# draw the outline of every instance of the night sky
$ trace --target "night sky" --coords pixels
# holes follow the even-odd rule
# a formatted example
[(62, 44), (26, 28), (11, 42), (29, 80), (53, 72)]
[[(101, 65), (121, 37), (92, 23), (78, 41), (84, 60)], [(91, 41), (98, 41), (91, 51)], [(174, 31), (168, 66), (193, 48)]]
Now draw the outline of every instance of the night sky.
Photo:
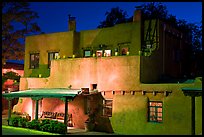
[[(128, 17), (131, 17), (133, 14), (136, 6), (143, 4), (143, 2), (30, 2), (30, 6), (32, 10), (37, 12), (40, 18), (36, 20), (39, 25), (41, 28), (42, 32), (48, 33), (59, 32), (64, 32), (68, 30), (68, 14), (70, 14), (75, 17), (76, 17), (76, 23), (77, 21), (76, 27), (77, 31), (88, 30), (96, 29), (100, 22), (105, 20), (105, 12), (111, 10), (111, 8), (118, 7), (123, 10), (127, 12)], [(196, 23), (201, 24), (202, 16), (202, 2), (163, 2), (163, 6), (164, 5), (167, 7), (168, 13), (173, 15), (177, 17), (177, 19), (183, 19), (187, 21), (189, 23)]]

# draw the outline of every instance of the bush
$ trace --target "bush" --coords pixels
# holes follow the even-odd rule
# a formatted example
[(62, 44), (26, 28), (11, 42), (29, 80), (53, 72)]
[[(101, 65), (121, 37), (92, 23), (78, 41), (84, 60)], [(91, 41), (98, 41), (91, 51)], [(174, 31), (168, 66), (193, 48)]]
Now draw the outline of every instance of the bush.
[(38, 120), (33, 119), (31, 122), (28, 122), (28, 128), (33, 129), (40, 130), (40, 121)]
[(19, 122), (21, 117), (12, 117), (8, 119), (8, 120), (10, 126), (10, 122), (12, 126), (17, 127), (19, 126)]
[(19, 120), (20, 126), (26, 128), (24, 127), (28, 127), (27, 126), (28, 119), (20, 117)]
[(67, 128), (64, 124), (65, 123), (58, 122), (54, 127), (54, 132), (57, 133), (61, 134), (65, 134), (65, 132)]

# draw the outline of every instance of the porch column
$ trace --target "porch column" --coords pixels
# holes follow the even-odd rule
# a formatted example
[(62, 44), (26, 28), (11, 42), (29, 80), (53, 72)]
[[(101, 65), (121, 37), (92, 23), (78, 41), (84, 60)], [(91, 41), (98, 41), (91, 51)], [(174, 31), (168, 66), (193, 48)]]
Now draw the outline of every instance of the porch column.
[(65, 102), (64, 100), (65, 104), (65, 110), (64, 123), (66, 125), (66, 129), (65, 133), (66, 135), (68, 131), (67, 130), (69, 129), (67, 129), (68, 115), (68, 99), (69, 98), (65, 97)]
[(35, 120), (38, 120), (38, 109), (39, 105), (38, 101), (42, 99), (42, 98), (37, 97), (33, 97), (32, 100), (35, 100), (36, 105), (35, 106)]
[(182, 90), (184, 95), (187, 96), (191, 96), (191, 124), (192, 122), (191, 127), (191, 134), (194, 135), (195, 135), (195, 97), (203, 96), (202, 95), (202, 90), (201, 89), (197, 89), (183, 88)]
[(192, 135), (195, 135), (195, 96), (191, 96), (191, 102), (192, 106), (191, 104), (192, 108), (192, 112), (191, 110), (192, 116)]
[(6, 98), (8, 101), (8, 119), (11, 118), (11, 111), (12, 107), (11, 109), (12, 105), (12, 99), (14, 98), (11, 97)]

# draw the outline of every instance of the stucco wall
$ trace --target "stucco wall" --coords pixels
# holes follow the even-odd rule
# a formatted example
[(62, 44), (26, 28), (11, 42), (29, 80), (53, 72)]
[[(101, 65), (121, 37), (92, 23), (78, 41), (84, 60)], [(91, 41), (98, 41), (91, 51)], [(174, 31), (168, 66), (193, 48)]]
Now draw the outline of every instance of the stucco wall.
[[(173, 91), (167, 97), (162, 93), (157, 93), (155, 96), (151, 93), (147, 93), (143, 96), (141, 92), (138, 92), (134, 95), (128, 94), (122, 95), (120, 94), (113, 96), (113, 109), (111, 121), (114, 132), (121, 134), (126, 134), (149, 135), (187, 135), (191, 135), (191, 127), (192, 122), (191, 115), (191, 97), (183, 95), (181, 88), (186, 87), (201, 87), (201, 81), (195, 79), (195, 83), (187, 84), (141, 84), (139, 89), (146, 91)], [(163, 101), (163, 123), (156, 123), (148, 122), (148, 118), (147, 114), (148, 114), (147, 106), (148, 101)], [(196, 134), (201, 134), (202, 132), (201, 127), (202, 129), (202, 111), (201, 113), (202, 107), (202, 97), (196, 97), (196, 112), (195, 110), (196, 118)]]
[[(48, 76), (49, 76), (48, 65), (48, 51), (59, 51), (61, 57), (65, 55), (66, 56), (72, 56), (73, 54), (73, 45), (74, 43), (73, 38), (74, 32), (70, 31), (71, 32), (63, 32), (57, 33), (45, 34), (30, 36), (26, 37), (25, 53), (24, 76), (27, 77), (34, 76), (32, 77), (37, 77), (40, 73), (45, 75)], [(31, 52), (36, 52), (40, 53), (39, 64), (39, 69), (29, 69), (30, 57), (30, 53), (33, 53)], [(31, 72), (34, 71), (36, 72)]]
[(52, 62), (51, 69), (51, 74), (49, 78), (48, 87), (67, 87), (71, 84), (73, 89), (79, 89), (85, 87), (89, 88), (91, 83), (92, 84), (97, 84), (97, 88), (100, 90), (131, 90), (135, 89), (138, 85), (139, 73), (139, 57), (137, 56), (130, 56), (122, 57), (124, 56), (120, 56), (116, 57), (112, 57), (92, 58), (83, 58), (67, 59), (55, 60)]

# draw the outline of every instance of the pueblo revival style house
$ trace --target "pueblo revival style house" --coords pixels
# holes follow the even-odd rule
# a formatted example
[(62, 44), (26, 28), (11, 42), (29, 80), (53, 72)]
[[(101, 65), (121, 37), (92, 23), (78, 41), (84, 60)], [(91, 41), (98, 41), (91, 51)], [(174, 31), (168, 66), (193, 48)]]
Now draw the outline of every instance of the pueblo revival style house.
[(119, 134), (186, 134), (202, 134), (202, 78), (199, 77), (195, 79), (182, 81), (183, 76), (190, 74), (189, 56), (190, 48), (190, 39), (188, 35), (181, 32), (174, 28), (169, 24), (158, 19), (150, 20), (141, 20), (141, 10), (135, 10), (132, 22), (128, 23), (119, 24), (112, 27), (76, 32), (76, 20), (72, 17), (69, 18), (68, 25), (69, 31), (63, 32), (30, 36), (26, 37), (25, 54), (24, 75), (20, 80), (20, 91), (15, 93), (6, 93), (2, 96), (9, 98), (19, 97), (18, 104), (13, 107), (12, 112), (27, 112), (32, 119), (49, 118), (56, 119), (61, 116), (64, 121), (69, 123), (68, 126), (85, 129), (85, 122), (94, 117), (94, 130), (98, 131), (113, 132)]

